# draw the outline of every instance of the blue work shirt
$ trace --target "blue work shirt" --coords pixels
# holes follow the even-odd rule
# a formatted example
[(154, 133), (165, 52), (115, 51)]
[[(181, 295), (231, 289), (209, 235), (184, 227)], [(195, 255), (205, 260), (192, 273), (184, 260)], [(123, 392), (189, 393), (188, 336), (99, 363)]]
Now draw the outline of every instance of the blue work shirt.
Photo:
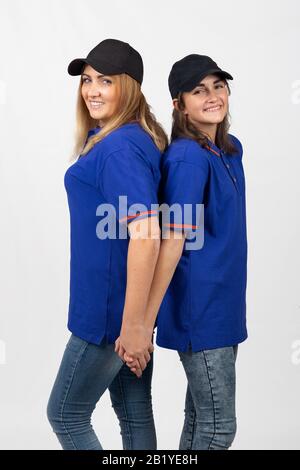
[[(230, 135), (238, 153), (227, 154), (211, 142), (206, 149), (193, 140), (185, 138), (179, 138), (173, 141), (162, 157), (161, 171), (162, 175), (160, 194), (161, 201), (170, 205), (177, 203), (182, 207), (186, 204), (204, 204), (204, 243), (202, 248), (197, 250), (186, 250), (186, 240), (182, 255), (161, 306), (157, 321), (157, 336), (156, 341), (159, 346), (186, 352), (190, 344), (193, 352), (229, 346), (242, 342), (247, 338), (246, 317), (247, 244), (245, 194), (245, 181), (242, 160), (242, 146), (238, 139)], [(183, 225), (169, 223), (172, 229), (188, 230)], [(194, 220), (195, 212), (188, 227), (196, 228), (200, 221)]]
[[(71, 252), (70, 261), (70, 292), (68, 316), (68, 327), (71, 332), (83, 339), (94, 344), (100, 344), (103, 338), (107, 343), (113, 343), (120, 334), (125, 297), (127, 273), (127, 257), (129, 237), (124, 238), (118, 237), (118, 229), (116, 238), (99, 238), (96, 228), (105, 219), (106, 213), (100, 215), (97, 209), (100, 204), (111, 204), (116, 211), (114, 219), (117, 228), (124, 224), (127, 235), (127, 224), (136, 219), (157, 215), (157, 211), (153, 209), (152, 205), (158, 204), (157, 196), (160, 178), (160, 165), (161, 153), (147, 132), (137, 123), (128, 123), (113, 131), (67, 169), (64, 179), (68, 200), (70, 215)], [(119, 196), (127, 196), (127, 215), (121, 219), (118, 210)], [(129, 207), (134, 204), (143, 204), (146, 210), (138, 211)], [(87, 138), (102, 130), (98, 127), (89, 131)]]

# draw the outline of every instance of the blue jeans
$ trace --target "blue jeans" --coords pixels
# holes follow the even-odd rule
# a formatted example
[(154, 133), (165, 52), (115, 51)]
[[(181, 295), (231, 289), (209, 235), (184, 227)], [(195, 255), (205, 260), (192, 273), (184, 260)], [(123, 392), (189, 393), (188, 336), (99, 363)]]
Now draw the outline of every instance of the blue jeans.
[(235, 367), (238, 345), (234, 346), (197, 352), (192, 352), (190, 347), (188, 352), (178, 352), (179, 356), (184, 368), (188, 382), (185, 403), (185, 419), (179, 446), (179, 450), (227, 450), (233, 442), (236, 432), (235, 391)]
[(91, 416), (99, 399), (108, 388), (112, 404), (119, 421), (124, 450), (140, 449), (147, 450), (155, 450), (157, 445), (152, 408), (151, 385), (153, 366), (153, 354), (141, 378), (137, 378), (123, 362), (114, 350), (114, 344), (103, 343), (99, 346), (87, 342), (72, 334), (67, 344), (57, 376), (49, 400), (47, 408), (47, 415), (50, 423), (63, 449), (70, 450), (103, 450), (91, 424)]

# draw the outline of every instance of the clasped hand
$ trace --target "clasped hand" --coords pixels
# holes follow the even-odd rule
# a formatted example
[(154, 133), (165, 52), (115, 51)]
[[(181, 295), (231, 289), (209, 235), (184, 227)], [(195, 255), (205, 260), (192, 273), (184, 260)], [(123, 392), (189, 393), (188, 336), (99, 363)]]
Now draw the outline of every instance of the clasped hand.
[(141, 377), (142, 374), (151, 358), (150, 354), (153, 352), (154, 348), (152, 342), (153, 329), (147, 328), (144, 325), (139, 324), (135, 325), (127, 325), (122, 327), (120, 335), (115, 342), (115, 350), (120, 357), (137, 377)]

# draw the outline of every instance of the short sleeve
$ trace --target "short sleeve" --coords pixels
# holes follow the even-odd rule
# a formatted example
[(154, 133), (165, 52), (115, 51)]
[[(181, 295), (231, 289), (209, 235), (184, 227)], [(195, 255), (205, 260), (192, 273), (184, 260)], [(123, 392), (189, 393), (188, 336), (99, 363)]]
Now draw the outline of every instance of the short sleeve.
[(115, 208), (117, 220), (121, 223), (129, 223), (134, 220), (158, 215), (158, 202), (157, 198), (158, 186), (159, 181), (157, 181), (152, 170), (150, 162), (148, 162), (134, 150), (129, 148), (119, 150), (114, 152), (107, 157), (102, 168), (99, 180), (99, 184), (107, 203), (112, 204)]
[(199, 165), (182, 161), (168, 163), (162, 173), (162, 204), (168, 204), (166, 208), (162, 208), (162, 225), (163, 229), (169, 228), (174, 230), (178, 230), (186, 232), (193, 231), (200, 229), (200, 222), (203, 217), (203, 210), (204, 196), (205, 188), (208, 180), (209, 164), (205, 160), (202, 165)]
[(243, 147), (239, 139), (236, 137), (232, 135), (230, 135), (232, 142), (236, 149), (242, 161), (243, 153)]

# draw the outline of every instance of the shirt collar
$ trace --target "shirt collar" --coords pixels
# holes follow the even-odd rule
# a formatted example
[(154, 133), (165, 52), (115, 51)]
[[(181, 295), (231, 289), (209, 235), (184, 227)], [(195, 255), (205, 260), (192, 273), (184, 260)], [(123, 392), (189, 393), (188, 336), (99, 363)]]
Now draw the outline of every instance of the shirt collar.
[(96, 126), (96, 127), (89, 130), (88, 133), (88, 137), (92, 136), (90, 135), (95, 135), (97, 133), (101, 130), (101, 127), (100, 126)]
[(206, 149), (215, 155), (219, 157), (221, 157), (222, 152), (218, 146), (217, 148), (217, 144), (216, 146), (211, 140), (208, 140), (207, 144), (203, 146), (206, 148)]

